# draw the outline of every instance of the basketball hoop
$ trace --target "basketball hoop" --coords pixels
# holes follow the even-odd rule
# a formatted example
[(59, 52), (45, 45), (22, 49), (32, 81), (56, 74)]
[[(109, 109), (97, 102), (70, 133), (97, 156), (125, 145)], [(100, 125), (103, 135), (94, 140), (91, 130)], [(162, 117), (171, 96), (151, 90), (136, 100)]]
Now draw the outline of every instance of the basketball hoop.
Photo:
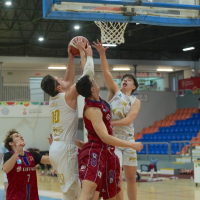
[(126, 27), (128, 23), (112, 22), (105, 22), (95, 21), (95, 24), (100, 28), (101, 32), (101, 41), (102, 43), (115, 44), (120, 44), (125, 42), (124, 38), (124, 34)]

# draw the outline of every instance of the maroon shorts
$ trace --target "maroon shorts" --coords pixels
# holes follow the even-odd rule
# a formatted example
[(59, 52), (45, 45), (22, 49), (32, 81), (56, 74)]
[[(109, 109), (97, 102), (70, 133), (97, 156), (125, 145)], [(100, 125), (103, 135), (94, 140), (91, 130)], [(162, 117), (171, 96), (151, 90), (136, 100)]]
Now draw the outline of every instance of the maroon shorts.
[(106, 145), (102, 143), (88, 142), (87, 142), (80, 151), (78, 156), (79, 170), (79, 178), (81, 182), (84, 180), (88, 180), (93, 182), (97, 184), (97, 188), (96, 191), (100, 191), (101, 189), (104, 171), (105, 171), (106, 161), (107, 150)]
[(121, 191), (120, 186), (120, 166), (119, 159), (115, 153), (113, 151), (112, 154), (109, 152), (107, 152), (108, 156), (107, 155), (106, 168), (104, 175), (102, 185), (101, 192), (100, 196), (104, 198), (102, 199), (108, 199), (112, 198), (118, 194)]

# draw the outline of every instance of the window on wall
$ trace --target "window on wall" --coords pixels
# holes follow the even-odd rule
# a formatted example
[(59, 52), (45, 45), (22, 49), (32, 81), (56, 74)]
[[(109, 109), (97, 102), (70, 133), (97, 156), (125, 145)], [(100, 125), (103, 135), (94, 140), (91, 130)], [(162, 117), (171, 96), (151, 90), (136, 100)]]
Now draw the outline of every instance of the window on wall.
[[(137, 80), (139, 85), (137, 91), (164, 91), (164, 77), (162, 73), (137, 73)], [(117, 77), (119, 78), (114, 78), (114, 80), (121, 88), (121, 79), (123, 75), (119, 76)]]
[(139, 77), (141, 78), (137, 78), (137, 79), (139, 86), (137, 90), (140, 91), (164, 91), (164, 78), (150, 77)]
[(41, 82), (43, 78), (41, 77), (31, 77), (29, 78), (30, 90), (30, 101), (35, 101), (40, 102), (44, 101), (44, 94), (43, 89), (42, 91), (40, 84), (41, 86)]

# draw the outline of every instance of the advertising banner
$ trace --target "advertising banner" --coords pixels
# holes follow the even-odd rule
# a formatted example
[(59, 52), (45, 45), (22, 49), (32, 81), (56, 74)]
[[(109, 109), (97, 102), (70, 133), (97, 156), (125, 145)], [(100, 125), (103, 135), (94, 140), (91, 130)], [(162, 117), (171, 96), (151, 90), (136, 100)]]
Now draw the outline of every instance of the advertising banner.
[(50, 111), (49, 108), (49, 102), (0, 102), (0, 118), (13, 117), (19, 117), (19, 118), (23, 117), (27, 118), (28, 117), (51, 117)]
[(193, 78), (179, 80), (178, 84), (179, 88), (179, 95), (195, 94), (199, 94), (200, 92), (200, 77), (191, 77)]

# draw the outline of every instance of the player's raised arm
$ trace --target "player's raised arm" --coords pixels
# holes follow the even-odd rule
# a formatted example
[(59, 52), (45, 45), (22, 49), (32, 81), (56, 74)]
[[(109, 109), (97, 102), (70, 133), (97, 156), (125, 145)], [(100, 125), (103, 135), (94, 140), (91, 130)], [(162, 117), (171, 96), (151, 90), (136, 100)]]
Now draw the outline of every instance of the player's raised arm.
[(108, 132), (104, 122), (103, 121), (102, 117), (103, 117), (101, 110), (98, 108), (90, 107), (86, 109), (84, 113), (86, 117), (89, 121), (90, 120), (95, 131), (102, 141), (103, 142), (110, 145), (115, 146), (127, 148), (131, 148), (136, 150), (136, 151), (140, 152), (143, 147), (142, 143), (140, 142), (131, 142), (122, 140), (112, 136), (108, 134)]
[(71, 52), (71, 48), (72, 47), (68, 46), (68, 64), (65, 75), (65, 81), (66, 81), (68, 86), (67, 86), (66, 90), (70, 89), (68, 88), (71, 87), (73, 85), (75, 76), (75, 67), (74, 60), (74, 56)]
[(14, 154), (10, 156), (9, 152), (8, 154), (7, 152), (4, 156), (4, 161), (3, 170), (5, 173), (9, 173), (13, 168), (16, 162), (18, 157), (23, 150), (24, 145), (25, 147), (25, 142), (20, 141), (20, 143), (19, 141), (16, 145), (16, 149)]
[(107, 61), (106, 54), (107, 53), (105, 53), (108, 48), (109, 47), (104, 48), (102, 44), (102, 43), (99, 42), (99, 40), (97, 40), (97, 43), (93, 42), (94, 43), (93, 47), (96, 48), (100, 55), (100, 58), (102, 70), (104, 77), (107, 88), (108, 87), (110, 93), (111, 91), (114, 95), (119, 89), (119, 86), (115, 83), (111, 74), (109, 70), (109, 65)]

